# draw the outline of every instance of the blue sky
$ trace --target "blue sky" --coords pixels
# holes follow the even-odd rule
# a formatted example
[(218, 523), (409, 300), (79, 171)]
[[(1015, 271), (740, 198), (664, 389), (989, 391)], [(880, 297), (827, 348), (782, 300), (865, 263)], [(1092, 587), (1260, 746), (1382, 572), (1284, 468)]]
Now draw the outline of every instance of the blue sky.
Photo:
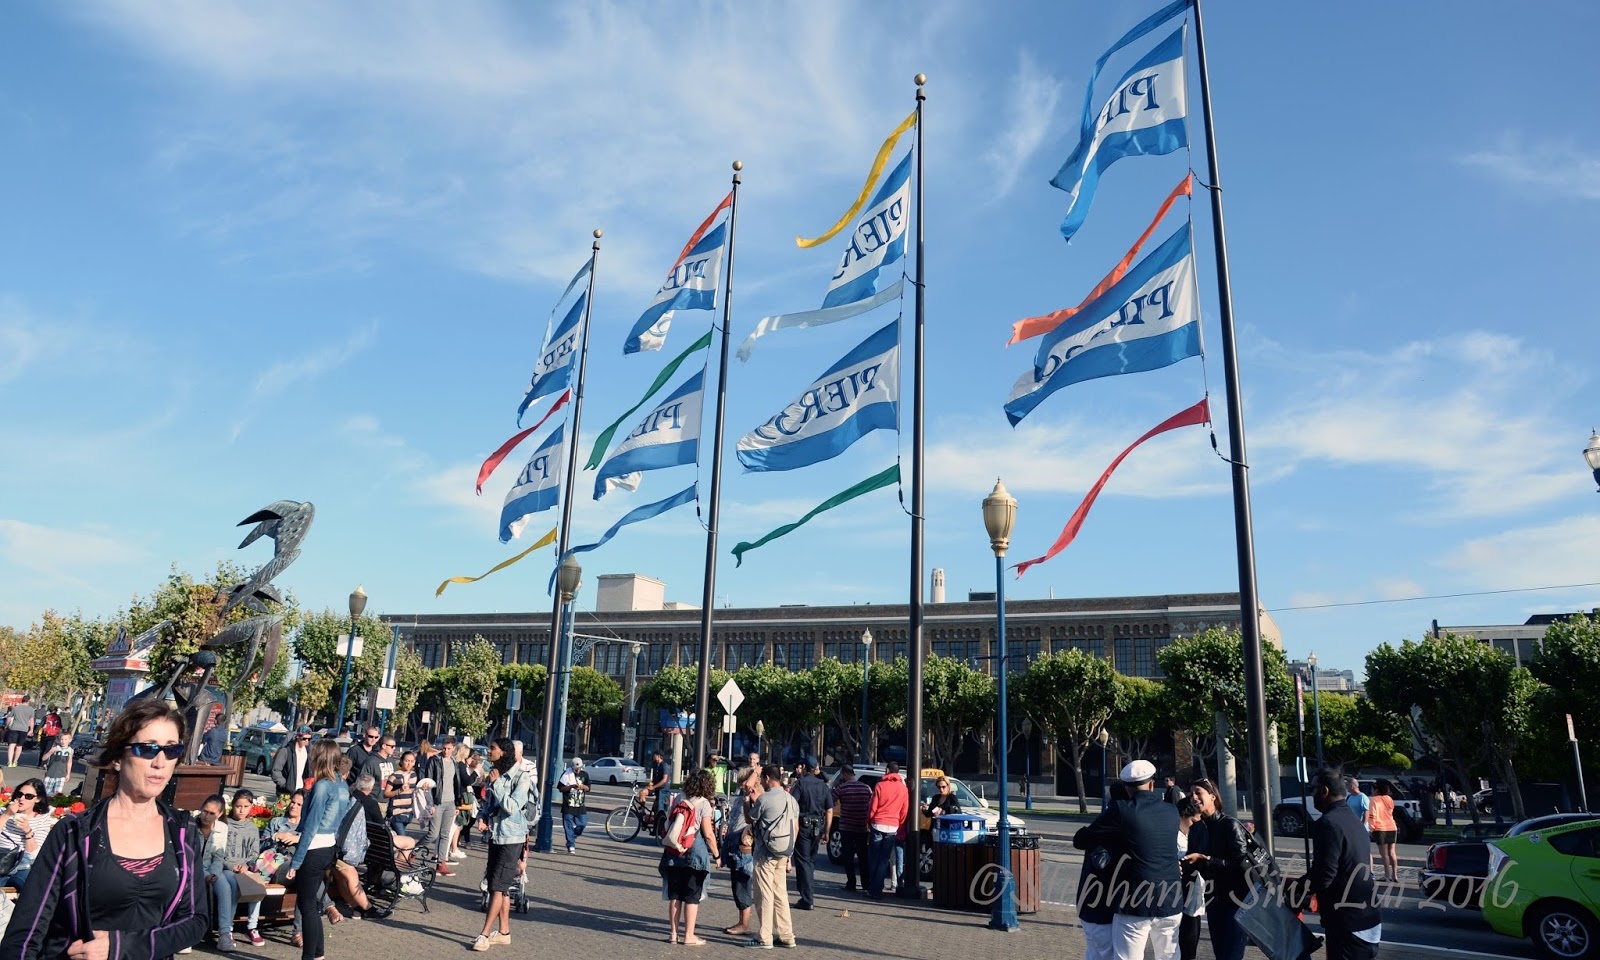
[[(1211, 389), (1224, 451), (1222, 370), (1211, 254), (1200, 245), (1207, 356), (1159, 371), (1068, 386), (1012, 431), (1000, 406), (1032, 350), (1003, 347), (1012, 320), (1077, 303), (1120, 255), (1191, 160), (1184, 155), (1125, 161), (1106, 174), (1087, 224), (1069, 247), (1056, 234), (1066, 196), (1045, 183), (1072, 146), (1092, 60), (1154, 3), (678, 4), (125, 3), (13, 3), (0, 10), (0, 117), (6, 145), (0, 261), (0, 622), (24, 627), (46, 607), (107, 616), (160, 581), (171, 563), (199, 572), (223, 558), (262, 563), (266, 545), (236, 552), (238, 520), (276, 498), (314, 501), (319, 514), (299, 560), (280, 580), (311, 607), (334, 606), (362, 582), (376, 612), (548, 611), (543, 562), (432, 596), (444, 576), (479, 573), (515, 551), (495, 539), (499, 502), (531, 444), (474, 497), (478, 462), (507, 437), (554, 299), (603, 226), (585, 437), (629, 407), (666, 357), (620, 355), (620, 344), (694, 226), (726, 191), (731, 160), (745, 161), (733, 302), (736, 343), (763, 314), (815, 308), (838, 256), (838, 241), (804, 252), (791, 239), (830, 224), (856, 193), (877, 143), (913, 106), (911, 76), (927, 72), (928, 567), (945, 567), (952, 596), (993, 585), (979, 505), (998, 473), (1020, 502), (1015, 558), (1042, 553), (1105, 464), (1132, 439)], [(1600, 75), (1588, 48), (1600, 10), (1581, 0), (1554, 0), (1514, 16), (1487, 2), (1388, 4), (1375, 11), (1263, 2), (1213, 5), (1207, 16), (1240, 341), (1262, 602), (1272, 608), (1600, 582), (1600, 504), (1583, 463), (1600, 341), (1588, 295), (1600, 208), (1600, 115), (1587, 107)], [(1192, 428), (1147, 443), (1116, 474), (1074, 546), (1008, 587), (1013, 597), (1118, 595), (1236, 589), (1228, 468)], [(909, 523), (890, 491), (871, 495), (732, 565), (726, 552), (891, 463), (909, 444), (879, 432), (825, 465), (788, 475), (726, 473), (719, 602), (739, 605), (904, 601)], [(1444, 623), (1519, 622), (1533, 612), (1600, 605), (1600, 587), (1275, 613), (1290, 652), (1353, 668), (1370, 647)], [(763, 420), (888, 316), (883, 312), (824, 329), (775, 333), (729, 375), (728, 444)], [(634, 528), (584, 561), (589, 574), (639, 571), (667, 580), (670, 598), (699, 603), (704, 534), (689, 510)], [(640, 491), (577, 502), (575, 539), (588, 540), (627, 510), (687, 485), (693, 467), (646, 475)], [(709, 315), (680, 313), (665, 353), (699, 335)], [(1209, 236), (1209, 205), (1196, 197), (1196, 236)]]

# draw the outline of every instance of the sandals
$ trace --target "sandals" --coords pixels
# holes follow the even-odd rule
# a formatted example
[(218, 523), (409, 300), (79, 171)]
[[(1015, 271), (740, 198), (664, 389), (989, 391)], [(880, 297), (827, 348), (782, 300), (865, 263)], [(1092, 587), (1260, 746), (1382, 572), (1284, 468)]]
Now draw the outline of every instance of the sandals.
[(330, 905), (324, 912), (330, 924), (336, 925), (342, 922), (346, 919), (335, 906)]
[(731, 936), (741, 936), (750, 934), (748, 928), (741, 928), (737, 926), (731, 926), (724, 929), (724, 933)]

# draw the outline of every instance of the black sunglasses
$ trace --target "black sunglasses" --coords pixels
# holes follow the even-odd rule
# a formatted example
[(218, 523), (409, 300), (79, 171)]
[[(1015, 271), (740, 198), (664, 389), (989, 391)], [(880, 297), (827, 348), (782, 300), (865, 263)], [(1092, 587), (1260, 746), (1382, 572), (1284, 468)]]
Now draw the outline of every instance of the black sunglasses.
[(17, 799), (26, 799), (31, 800), (36, 799), (39, 795), (32, 793), (19, 793), (15, 795)]
[(160, 753), (170, 760), (178, 760), (184, 752), (184, 745), (180, 743), (163, 745), (152, 742), (130, 743), (126, 749), (135, 757), (146, 760), (154, 759)]

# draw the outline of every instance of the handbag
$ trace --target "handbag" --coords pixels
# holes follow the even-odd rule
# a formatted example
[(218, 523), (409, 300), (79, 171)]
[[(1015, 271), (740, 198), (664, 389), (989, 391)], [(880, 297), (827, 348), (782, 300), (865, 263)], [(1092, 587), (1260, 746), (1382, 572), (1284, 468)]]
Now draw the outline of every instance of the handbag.
[(0, 850), (0, 877), (7, 877), (15, 871), (24, 853), (21, 846)]
[(236, 874), (239, 891), (238, 902), (242, 904), (254, 903), (265, 899), (267, 894), (266, 886), (259, 877), (248, 871)]

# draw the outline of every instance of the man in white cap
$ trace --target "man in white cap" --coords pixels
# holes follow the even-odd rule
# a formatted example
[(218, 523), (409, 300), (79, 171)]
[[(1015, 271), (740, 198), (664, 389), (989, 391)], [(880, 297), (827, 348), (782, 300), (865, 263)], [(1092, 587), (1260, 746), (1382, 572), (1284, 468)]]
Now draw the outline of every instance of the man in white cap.
[(1135, 760), (1122, 767), (1120, 777), (1133, 799), (1116, 801), (1108, 806), (1085, 831), (1091, 839), (1106, 846), (1115, 858), (1107, 896), (1113, 908), (1111, 943), (1116, 960), (1144, 960), (1148, 943), (1156, 960), (1175, 960), (1178, 954), (1178, 932), (1183, 904), (1180, 861), (1174, 840), (1180, 827), (1177, 809), (1152, 789), (1157, 768), (1147, 760)]
[(573, 756), (569, 766), (560, 776), (557, 787), (561, 795), (561, 811), (567, 850), (570, 855), (576, 853), (576, 839), (582, 835), (587, 825), (586, 801), (591, 788), (591, 777), (584, 769), (584, 763), (581, 757)]

